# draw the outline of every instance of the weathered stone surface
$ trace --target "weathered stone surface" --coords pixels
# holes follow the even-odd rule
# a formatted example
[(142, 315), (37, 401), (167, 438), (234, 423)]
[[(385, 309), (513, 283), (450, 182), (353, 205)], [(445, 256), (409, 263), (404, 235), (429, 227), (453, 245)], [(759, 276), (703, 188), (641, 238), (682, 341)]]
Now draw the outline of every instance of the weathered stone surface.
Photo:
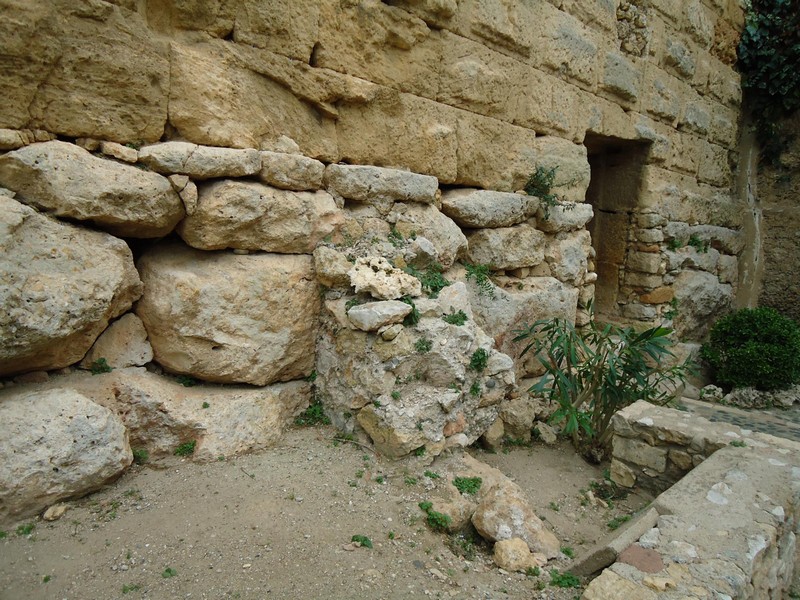
[(561, 549), (558, 540), (551, 532), (547, 530), (528, 504), (519, 486), (508, 479), (492, 488), (485, 494), (472, 517), (472, 523), (483, 537), (491, 541), (501, 541), (517, 537), (524, 540), (531, 552), (542, 553), (548, 558), (557, 557)]
[(545, 234), (528, 224), (521, 224), (511, 227), (505, 227), (493, 229), (482, 229), (469, 233), (468, 238), (469, 249), (467, 254), (471, 263), (489, 265), (494, 269), (512, 269), (536, 266), (544, 260), (544, 254), (546, 239)]
[(655, 592), (632, 582), (609, 570), (606, 570), (598, 577), (591, 582), (584, 592), (582, 598), (585, 600), (657, 600), (657, 596)]
[(591, 250), (591, 237), (587, 230), (556, 234), (555, 239), (550, 239), (544, 252), (545, 259), (553, 276), (563, 282), (574, 285), (578, 285), (583, 282), (586, 276), (588, 267), (587, 260)]
[(344, 216), (330, 195), (323, 191), (311, 192), (286, 191), (249, 181), (224, 180), (203, 184), (199, 188), (198, 204), (193, 213), (185, 218), (178, 227), (178, 233), (186, 243), (193, 247), (205, 250), (215, 250), (229, 248), (285, 253), (311, 253), (317, 244), (344, 222)]
[(194, 179), (203, 179), (229, 177), (240, 177), (253, 175), (261, 170), (261, 157), (259, 151), (251, 149), (218, 148), (176, 141), (172, 141), (143, 147), (139, 152), (139, 161), (158, 173), (186, 175)]
[(528, 442), (531, 440), (531, 432), (536, 415), (536, 404), (527, 394), (523, 394), (517, 398), (507, 400), (502, 403), (500, 412), (500, 416), (503, 421), (504, 430), (510, 437)]
[(350, 279), (347, 272), (354, 266), (348, 260), (345, 254), (333, 248), (324, 245), (320, 245), (315, 248), (313, 253), (314, 261), (314, 270), (317, 278), (322, 285), (329, 287), (346, 287), (350, 285)]
[(59, 223), (10, 198), (0, 196), (0, 301), (0, 318), (0, 375), (8, 375), (20, 372), (64, 367), (80, 360), (112, 319), (127, 311), (141, 294), (142, 286), (134, 266), (130, 250), (124, 242), (107, 234)]
[(139, 170), (134, 167), (96, 157), (75, 145), (56, 140), (24, 147), (0, 157), (0, 184), (16, 192), (19, 200), (62, 217), (91, 222), (112, 233), (128, 237), (158, 237), (169, 233), (185, 214), (183, 204), (167, 179), (157, 174)]
[(147, 329), (156, 361), (172, 372), (190, 374), (204, 380), (229, 383), (240, 382), (262, 385), (307, 376), (313, 368), (316, 319), (319, 309), (319, 295), (313, 275), (311, 257), (264, 254), (244, 256), (220, 252), (208, 253), (191, 249), (179, 244), (167, 243), (156, 246), (144, 254), (138, 265), (146, 291), (135, 309)]
[(554, 233), (564, 231), (570, 231), (583, 228), (592, 218), (594, 214), (592, 206), (586, 203), (561, 203), (547, 208), (540, 207), (537, 212), (537, 228), (548, 233)]
[(516, 537), (506, 540), (502, 540), (495, 543), (493, 551), (493, 557), (496, 565), (501, 568), (512, 572), (516, 571), (521, 572), (543, 565), (546, 561), (540, 562), (530, 550), (527, 543), (521, 538)]
[(39, 392), (20, 392), (12, 388), (2, 393), (0, 403), (0, 420), (4, 424), (0, 436), (0, 526), (8, 526), (15, 520), (33, 515), (60, 500), (89, 493), (121, 474), (133, 461), (127, 433), (121, 421), (110, 411), (72, 390), (54, 390)]
[(119, 413), (130, 433), (131, 447), (146, 449), (152, 457), (172, 454), (178, 445), (191, 441), (197, 442), (192, 459), (207, 461), (258, 451), (276, 443), (284, 428), (310, 403), (311, 385), (303, 381), (274, 384), (261, 388), (242, 386), (228, 386), (224, 387), (197, 385), (188, 388), (173, 380), (150, 373), (142, 369), (125, 369), (112, 374), (113, 401), (108, 406)]
[(421, 296), (421, 283), (417, 278), (393, 267), (384, 257), (365, 257), (357, 259), (355, 264), (348, 273), (351, 285), (355, 288), (356, 293), (366, 292), (378, 299), (393, 300), (407, 295), (414, 296)]
[(119, 368), (135, 366), (143, 366), (153, 359), (153, 351), (147, 339), (147, 333), (140, 319), (133, 313), (127, 313), (110, 325), (100, 336), (80, 363), (85, 368), (90, 368), (95, 361), (103, 358), (111, 368)]
[(134, 148), (130, 147), (114, 142), (105, 141), (100, 143), (100, 152), (105, 155), (129, 163), (136, 163), (138, 160), (138, 151)]
[(347, 313), (349, 320), (359, 329), (363, 331), (375, 331), (382, 327), (396, 323), (401, 323), (406, 316), (411, 312), (412, 308), (409, 304), (399, 301), (391, 300), (380, 302), (371, 302), (364, 304), (353, 306)]
[(395, 205), (387, 219), (394, 220), (397, 231), (408, 239), (414, 234), (425, 238), (431, 242), (436, 250), (439, 261), (445, 270), (450, 268), (456, 260), (464, 254), (467, 248), (467, 239), (458, 226), (434, 206), (415, 204), (401, 204)]
[(534, 214), (538, 205), (538, 198), (519, 194), (471, 189), (456, 189), (442, 193), (442, 212), (462, 227), (474, 228), (495, 227), (508, 227), (521, 223)]
[(0, 69), (0, 86), (5, 90), (4, 101), (0, 107), (0, 123), (7, 127), (41, 129), (71, 137), (90, 137), (121, 142), (132, 141), (156, 141), (162, 136), (167, 116), (167, 91), (169, 87), (169, 54), (166, 43), (157, 37), (139, 14), (115, 6), (111, 3), (87, 3), (76, 5), (68, 0), (33, 0), (29, 2), (4, 2), (0, 35), (4, 59)]
[(325, 171), (325, 184), (329, 192), (335, 196), (350, 200), (375, 206), (383, 214), (387, 214), (395, 201), (416, 202), (431, 204), (435, 202), (438, 190), (438, 180), (434, 177), (399, 170), (376, 167), (330, 164)]
[(728, 284), (722, 284), (714, 275), (701, 271), (682, 271), (676, 278), (674, 284), (675, 294), (680, 310), (674, 321), (674, 327), (677, 334), (683, 341), (701, 341), (705, 338), (712, 323), (730, 309), (732, 298), (732, 287)]
[(299, 191), (308, 190), (319, 190), (323, 185), (323, 179), (325, 171), (325, 165), (319, 161), (301, 155), (266, 151), (261, 152), (262, 167), (259, 173), (259, 178), (270, 185), (279, 188)]

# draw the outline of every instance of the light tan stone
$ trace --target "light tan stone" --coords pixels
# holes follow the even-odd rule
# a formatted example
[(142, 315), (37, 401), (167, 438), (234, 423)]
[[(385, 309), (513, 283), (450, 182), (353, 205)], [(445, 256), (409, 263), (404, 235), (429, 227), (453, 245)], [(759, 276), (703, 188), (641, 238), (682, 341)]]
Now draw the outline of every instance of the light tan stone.
[(333, 288), (338, 287), (345, 287), (350, 285), (350, 280), (347, 274), (353, 265), (349, 262), (344, 254), (333, 248), (324, 245), (320, 245), (313, 251), (314, 261), (314, 270), (317, 278), (322, 285)]
[(251, 176), (261, 170), (261, 155), (256, 149), (218, 148), (175, 141), (156, 144), (143, 147), (139, 152), (139, 161), (153, 170), (163, 174), (181, 174), (196, 179)]
[(442, 212), (462, 227), (472, 228), (493, 227), (507, 227), (515, 225), (524, 221), (536, 212), (539, 202), (535, 197), (512, 193), (497, 192), (469, 188), (445, 191), (442, 195)]
[(667, 449), (656, 447), (634, 439), (626, 438), (616, 436), (613, 440), (613, 456), (618, 459), (652, 469), (658, 472), (664, 472), (666, 465)]
[(135, 309), (147, 329), (156, 361), (172, 372), (189, 374), (201, 379), (219, 382), (242, 382), (260, 385), (307, 376), (313, 368), (316, 322), (320, 301), (313, 275), (311, 257), (268, 254), (243, 256), (220, 252), (202, 252), (171, 242), (152, 247), (138, 263), (146, 291)]
[(350, 283), (355, 289), (356, 293), (366, 292), (376, 299), (393, 300), (407, 295), (414, 296), (421, 296), (421, 283), (417, 278), (391, 266), (389, 262), (383, 257), (359, 257), (348, 273)]
[(563, 231), (572, 231), (583, 228), (594, 216), (594, 212), (592, 206), (586, 203), (562, 203), (547, 207), (540, 207), (537, 212), (537, 228), (548, 233), (555, 233)]
[(127, 311), (142, 293), (142, 286), (133, 263), (131, 251), (124, 242), (107, 234), (57, 222), (12, 199), (0, 196), (0, 272), (4, 281), (0, 288), (0, 337), (4, 340), (0, 347), (0, 376), (28, 371), (62, 368), (80, 360), (112, 319)]
[(467, 239), (458, 226), (434, 206), (417, 204), (404, 204), (400, 203), (395, 205), (388, 218), (395, 221), (396, 230), (407, 239), (413, 235), (424, 237), (431, 242), (436, 251), (438, 260), (444, 269), (448, 269), (467, 252)]
[(140, 319), (133, 313), (127, 313), (110, 325), (100, 336), (80, 363), (85, 368), (90, 368), (95, 361), (103, 358), (111, 368), (121, 368), (133, 366), (143, 366), (152, 360), (153, 356), (152, 348), (147, 339), (147, 333)]
[(498, 567), (512, 572), (516, 571), (525, 573), (527, 570), (543, 565), (530, 550), (526, 542), (520, 538), (515, 537), (507, 540), (502, 540), (495, 543), (493, 551), (493, 558), (495, 563)]
[(322, 188), (325, 165), (319, 161), (300, 155), (266, 151), (261, 151), (262, 167), (258, 175), (261, 180), (268, 184), (278, 188), (300, 191), (307, 190), (316, 190)]
[(591, 582), (582, 595), (583, 600), (657, 600), (657, 596), (655, 592), (649, 589), (639, 585), (607, 569), (598, 577)]
[(344, 221), (344, 216), (330, 195), (324, 191), (310, 192), (298, 192), (282, 190), (251, 181), (224, 180), (200, 185), (197, 208), (179, 224), (178, 233), (185, 242), (193, 247), (205, 250), (233, 248), (295, 254), (310, 253), (322, 239), (332, 234)]
[(327, 168), (325, 174), (325, 184), (329, 192), (337, 197), (374, 206), (384, 215), (390, 211), (395, 201), (432, 204), (437, 200), (438, 184), (436, 178), (400, 170), (366, 166), (356, 166), (331, 164)]
[(475, 264), (490, 265), (494, 269), (512, 269), (535, 266), (543, 261), (546, 239), (545, 234), (528, 224), (522, 224), (512, 227), (504, 227), (492, 229), (481, 229), (471, 232), (467, 238), (469, 246), (468, 255), (470, 262)]
[(138, 159), (138, 151), (134, 148), (130, 147), (114, 142), (109, 142), (105, 141), (100, 143), (100, 150), (102, 154), (109, 156), (128, 163), (136, 163)]
[(3, 423), (0, 442), (0, 525), (4, 528), (21, 519), (34, 515), (60, 500), (82, 496), (101, 487), (107, 482), (119, 476), (132, 462), (132, 455), (126, 430), (119, 418), (109, 410), (91, 401), (76, 391), (67, 389), (34, 392), (11, 389), (3, 392), (0, 404), (0, 419)]
[(115, 234), (132, 237), (158, 237), (170, 232), (185, 213), (183, 205), (167, 178), (109, 160), (98, 158), (75, 145), (56, 140), (24, 147), (0, 157), (0, 184), (16, 192), (18, 199), (38, 208), (47, 210), (58, 216), (91, 222)]

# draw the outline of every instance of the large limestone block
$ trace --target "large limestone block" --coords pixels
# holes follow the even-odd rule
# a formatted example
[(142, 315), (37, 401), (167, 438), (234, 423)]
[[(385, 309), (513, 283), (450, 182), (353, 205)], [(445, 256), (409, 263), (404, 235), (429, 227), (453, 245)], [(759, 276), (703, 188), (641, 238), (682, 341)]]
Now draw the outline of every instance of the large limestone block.
[(160, 237), (170, 232), (184, 215), (183, 203), (166, 177), (95, 156), (78, 146), (60, 141), (51, 141), (24, 147), (0, 157), (0, 185), (13, 190), (21, 201), (59, 216), (90, 222), (114, 234), (127, 237)]
[(241, 148), (259, 148), (263, 143), (276, 142), (282, 135), (294, 139), (304, 155), (335, 162), (339, 160), (334, 120), (323, 116), (289, 89), (261, 73), (269, 72), (268, 68), (256, 64), (248, 65), (227, 42), (215, 41), (189, 46), (173, 43), (171, 49), (170, 122), (183, 138), (195, 143), (215, 146)]
[(198, 203), (194, 212), (183, 220), (178, 227), (178, 232), (185, 242), (193, 247), (205, 250), (215, 250), (229, 248), (300, 254), (312, 252), (316, 245), (344, 222), (343, 214), (329, 194), (323, 191), (311, 192), (297, 192), (282, 190), (251, 181), (223, 180), (200, 185), (198, 189)]
[(158, 173), (169, 174), (181, 174), (196, 179), (204, 179), (226, 177), (240, 177), (253, 175), (261, 169), (261, 157), (258, 150), (251, 149), (218, 148), (193, 144), (186, 142), (173, 141), (142, 147), (139, 152), (139, 161)]
[(442, 212), (462, 227), (475, 228), (498, 227), (509, 227), (522, 222), (535, 213), (539, 203), (535, 197), (513, 193), (497, 192), (487, 190), (465, 189), (456, 189), (442, 193)]
[(261, 151), (262, 167), (258, 177), (266, 183), (278, 188), (301, 191), (306, 190), (316, 190), (322, 188), (325, 165), (321, 162), (301, 155), (266, 151)]
[(126, 430), (119, 418), (110, 411), (72, 390), (66, 389), (21, 393), (13, 388), (4, 392), (0, 398), (0, 420), (3, 424), (0, 434), (0, 527), (11, 525), (13, 521), (28, 517), (63, 499), (80, 496), (95, 490), (122, 473), (132, 462), (132, 455)]
[(467, 240), (464, 234), (456, 224), (434, 206), (415, 204), (396, 204), (388, 220), (394, 220), (397, 231), (408, 239), (414, 235), (423, 237), (432, 243), (438, 255), (438, 260), (445, 269), (450, 268), (457, 259), (464, 255), (467, 248)]
[(550, 240), (544, 252), (546, 260), (553, 276), (563, 282), (579, 286), (584, 280), (587, 273), (588, 263), (588, 257), (591, 251), (591, 238), (589, 232), (584, 230), (574, 232), (560, 233)]
[(546, 242), (546, 235), (529, 224), (521, 224), (511, 227), (505, 227), (494, 229), (481, 229), (470, 233), (468, 237), (469, 250), (468, 254), (470, 261), (476, 264), (482, 264), (491, 265), (493, 269), (513, 269), (536, 266), (544, 260), (544, 253)]
[(130, 249), (124, 242), (107, 234), (60, 223), (37, 213), (32, 209), (9, 198), (0, 196), (0, 307), (0, 376), (40, 369), (48, 370), (64, 367), (81, 359), (110, 320), (127, 311), (141, 294), (142, 286), (134, 266)]
[(431, 100), (385, 88), (378, 88), (373, 98), (368, 101), (348, 103), (339, 106), (339, 118), (336, 125), (336, 131), (341, 157), (350, 163), (381, 165), (434, 176), (444, 183), (456, 183), (461, 142), (457, 137), (457, 127), (461, 119), (467, 117), (466, 113)]
[(130, 433), (131, 447), (146, 449), (151, 456), (172, 454), (178, 445), (191, 441), (197, 442), (193, 458), (200, 460), (217, 460), (221, 455), (226, 457), (257, 451), (275, 444), (284, 430), (309, 403), (311, 398), (311, 385), (303, 380), (276, 384), (260, 388), (241, 386), (221, 386), (198, 385), (186, 387), (169, 378), (162, 377), (140, 369), (125, 369), (111, 373), (113, 393), (113, 399), (109, 407), (119, 413)]
[(326, 2), (320, 4), (320, 21), (319, 36), (314, 54), (315, 66), (346, 73), (377, 83), (429, 98), (435, 99), (437, 85), (437, 74), (442, 65), (442, 36), (428, 27), (424, 21), (404, 10), (376, 0), (366, 0), (356, 3)]
[(412, 306), (401, 301), (391, 300), (390, 301), (372, 302), (355, 306), (349, 309), (347, 313), (350, 322), (362, 331), (375, 331), (385, 326), (396, 323), (401, 323), (406, 316), (411, 312)]
[(15, 128), (38, 128), (72, 137), (89, 137), (119, 141), (156, 141), (162, 135), (167, 116), (167, 94), (170, 71), (166, 44), (155, 36), (138, 14), (123, 10), (107, 2), (76, 3), (69, 0), (32, 0), (23, 2), (3, 2), (0, 24), (0, 55), (4, 56), (0, 69), (0, 86), (4, 91), (4, 100), (0, 105), (0, 124)]
[(394, 169), (366, 166), (357, 166), (332, 164), (327, 167), (325, 175), (325, 183), (329, 192), (338, 197), (374, 206), (383, 214), (389, 213), (395, 201), (414, 202), (432, 204), (436, 201), (438, 189), (438, 180), (434, 177)]
[(702, 271), (683, 271), (677, 276), (673, 285), (678, 308), (678, 313), (673, 322), (677, 336), (684, 341), (704, 341), (710, 327), (717, 319), (725, 314), (731, 307), (733, 292), (731, 285), (721, 283), (715, 275)]
[(236, 7), (233, 37), (235, 41), (280, 53), (308, 64), (311, 57), (315, 43), (318, 39), (318, 32), (322, 16), (321, 7), (325, 5), (317, 0), (272, 0), (267, 3), (257, 0), (247, 0), (229, 3)]
[(156, 360), (170, 371), (189, 374), (204, 380), (229, 383), (240, 382), (262, 385), (308, 376), (313, 367), (319, 298), (310, 256), (264, 254), (244, 256), (226, 253), (209, 253), (191, 249), (179, 244), (170, 243), (156, 246), (144, 255), (138, 265), (146, 291), (135, 309), (148, 331)]
[(565, 231), (570, 231), (583, 228), (592, 218), (594, 214), (592, 205), (587, 203), (562, 203), (546, 208), (540, 207), (537, 213), (537, 228), (548, 233), (553, 233)]

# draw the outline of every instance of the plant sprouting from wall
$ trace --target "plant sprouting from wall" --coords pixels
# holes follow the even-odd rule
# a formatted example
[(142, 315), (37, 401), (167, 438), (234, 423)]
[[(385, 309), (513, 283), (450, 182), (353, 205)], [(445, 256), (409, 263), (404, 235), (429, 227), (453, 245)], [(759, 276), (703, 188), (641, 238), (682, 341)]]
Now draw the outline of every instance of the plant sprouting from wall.
[(578, 449), (585, 444), (588, 449), (604, 450), (610, 439), (610, 420), (615, 412), (640, 399), (661, 405), (672, 399), (675, 390), (692, 370), (689, 362), (668, 367), (661, 365), (662, 361), (675, 357), (669, 349), (671, 329), (658, 326), (639, 332), (630, 327), (598, 324), (592, 316), (589, 324), (578, 331), (571, 321), (563, 319), (541, 320), (518, 332), (515, 341), (528, 342), (521, 354), (532, 352), (537, 355), (546, 373), (529, 391), (555, 401), (559, 407), (553, 415), (552, 423), (564, 422), (563, 429)]
[(489, 277), (492, 269), (491, 265), (472, 264), (464, 262), (464, 266), (466, 271), (466, 281), (474, 281), (478, 288), (478, 292), (480, 296), (485, 296), (490, 298), (494, 298), (494, 285)]

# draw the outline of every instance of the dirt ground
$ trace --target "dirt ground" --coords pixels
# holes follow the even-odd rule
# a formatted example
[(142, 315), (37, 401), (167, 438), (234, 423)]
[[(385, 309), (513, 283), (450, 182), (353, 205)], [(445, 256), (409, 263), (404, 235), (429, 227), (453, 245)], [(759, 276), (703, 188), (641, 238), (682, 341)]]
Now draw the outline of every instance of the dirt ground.
[[(41, 599), (223, 599), (398, 599), (435, 598), (478, 599), (529, 598), (563, 600), (579, 597), (582, 589), (550, 586), (550, 570), (569, 571), (569, 557), (550, 562), (538, 576), (504, 572), (492, 564), (490, 546), (430, 531), (417, 504), (435, 495), (436, 486), (446, 485), (449, 457), (415, 458), (397, 462), (386, 460), (355, 444), (334, 441), (334, 430), (322, 427), (287, 431), (279, 446), (263, 453), (204, 465), (178, 458), (131, 468), (121, 479), (99, 492), (69, 504), (69, 511), (57, 522), (34, 521), (31, 534), (9, 530), (0, 542), (0, 598), (4, 600)], [(523, 488), (537, 513), (577, 558), (608, 532), (608, 521), (641, 509), (651, 498), (633, 495), (608, 507), (586, 498), (592, 481), (602, 481), (603, 467), (590, 466), (565, 445), (516, 447), (495, 454), (470, 449), (477, 458), (502, 470)], [(355, 547), (350, 540), (356, 534), (369, 537), (374, 548)], [(437, 480), (424, 473), (443, 475)]]

